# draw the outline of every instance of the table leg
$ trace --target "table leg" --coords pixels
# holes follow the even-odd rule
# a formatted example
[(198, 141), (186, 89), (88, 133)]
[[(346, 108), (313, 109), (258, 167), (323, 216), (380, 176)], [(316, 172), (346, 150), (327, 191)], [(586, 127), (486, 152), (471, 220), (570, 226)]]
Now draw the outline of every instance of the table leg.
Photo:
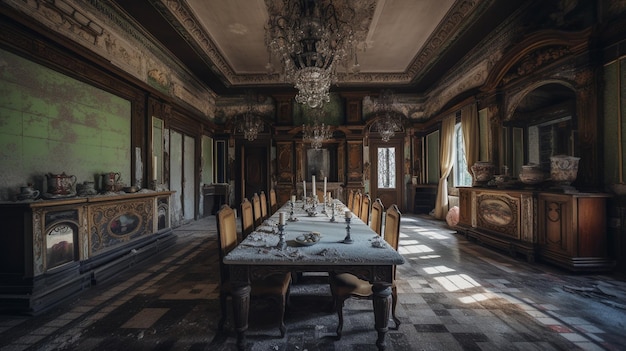
[(232, 286), (232, 295), (235, 329), (237, 333), (237, 345), (239, 350), (244, 350), (246, 345), (245, 334), (248, 328), (248, 320), (251, 288), (249, 284)]
[(386, 344), (385, 337), (388, 330), (388, 325), (392, 300), (391, 293), (391, 284), (387, 283), (374, 283), (372, 288), (373, 292), (373, 306), (375, 317), (375, 328), (378, 333), (378, 337), (376, 343), (378, 350), (382, 351), (386, 349)]

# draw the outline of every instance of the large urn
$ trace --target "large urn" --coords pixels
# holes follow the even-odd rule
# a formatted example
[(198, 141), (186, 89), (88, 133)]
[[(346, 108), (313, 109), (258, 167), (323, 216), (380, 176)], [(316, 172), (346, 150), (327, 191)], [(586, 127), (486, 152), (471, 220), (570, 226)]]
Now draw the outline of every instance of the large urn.
[(522, 169), (519, 175), (519, 178), (522, 183), (530, 185), (535, 185), (541, 183), (545, 179), (544, 173), (541, 169), (538, 164), (531, 163), (523, 166), (522, 165)]
[(483, 161), (479, 161), (471, 166), (471, 170), (474, 176), (474, 182), (478, 185), (485, 184), (491, 180), (494, 175), (495, 167), (492, 162)]
[(581, 158), (567, 155), (556, 155), (551, 157), (551, 170), (550, 174), (551, 176), (551, 180), (560, 185), (569, 186), (572, 182), (576, 180), (578, 169), (579, 159)]

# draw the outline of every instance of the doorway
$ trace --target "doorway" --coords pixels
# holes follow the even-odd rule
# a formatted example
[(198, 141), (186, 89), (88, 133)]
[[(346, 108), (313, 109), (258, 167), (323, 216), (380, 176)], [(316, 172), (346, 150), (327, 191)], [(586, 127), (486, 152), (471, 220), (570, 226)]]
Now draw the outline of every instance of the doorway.
[(240, 154), (240, 168), (241, 180), (238, 185), (239, 189), (240, 198), (235, 200), (239, 203), (245, 198), (251, 199), (255, 193), (260, 194), (261, 191), (264, 191), (266, 195), (269, 195), (268, 180), (268, 158), (269, 152), (267, 144), (247, 144), (239, 146)]
[(195, 217), (195, 175), (194, 171), (195, 149), (195, 139), (189, 136), (173, 131), (170, 135), (170, 190), (174, 191), (174, 200), (172, 203), (172, 226), (176, 227), (184, 223), (192, 221)]
[(370, 144), (370, 159), (372, 164), (371, 177), (371, 193), (372, 199), (380, 198), (385, 208), (395, 204), (403, 211), (404, 188), (403, 183), (402, 164), (403, 146), (402, 139), (386, 141), (378, 140), (372, 140)]

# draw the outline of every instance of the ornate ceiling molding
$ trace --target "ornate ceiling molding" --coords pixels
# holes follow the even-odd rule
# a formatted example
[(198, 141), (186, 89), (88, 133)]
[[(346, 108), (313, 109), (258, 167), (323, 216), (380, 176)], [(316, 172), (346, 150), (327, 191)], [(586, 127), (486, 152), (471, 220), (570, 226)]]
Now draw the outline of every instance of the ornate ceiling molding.
[[(337, 72), (337, 85), (347, 87), (354, 85), (404, 84), (408, 85), (417, 80), (425, 74), (427, 69), (439, 60), (447, 49), (484, 9), (489, 8), (495, 0), (484, 1), (470, 0), (457, 1), (415, 57), (405, 72), (395, 73), (371, 73), (361, 72), (357, 74), (342, 72)], [(151, 3), (189, 44), (196, 49), (212, 72), (220, 78), (226, 87), (230, 87), (250, 85), (286, 85), (279, 74), (269, 75), (265, 73), (239, 74), (235, 72), (184, 0), (150, 0)]]

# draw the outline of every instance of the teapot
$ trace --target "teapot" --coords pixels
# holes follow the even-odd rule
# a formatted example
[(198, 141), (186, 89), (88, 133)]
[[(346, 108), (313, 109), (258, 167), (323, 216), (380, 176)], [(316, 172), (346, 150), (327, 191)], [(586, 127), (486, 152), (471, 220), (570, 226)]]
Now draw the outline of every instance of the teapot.
[(29, 184), (28, 186), (24, 186), (20, 187), (20, 193), (18, 194), (18, 198), (21, 199), (34, 199), (38, 198), (40, 194), (39, 190), (35, 189)]
[(67, 195), (72, 193), (76, 182), (76, 177), (73, 175), (66, 175), (64, 171), (62, 174), (54, 174), (50, 173), (46, 174), (47, 182), (47, 193), (55, 195)]
[(117, 172), (109, 172), (107, 173), (103, 173), (101, 176), (101, 189), (107, 191), (114, 191), (116, 185), (119, 181), (121, 176), (121, 174)]

